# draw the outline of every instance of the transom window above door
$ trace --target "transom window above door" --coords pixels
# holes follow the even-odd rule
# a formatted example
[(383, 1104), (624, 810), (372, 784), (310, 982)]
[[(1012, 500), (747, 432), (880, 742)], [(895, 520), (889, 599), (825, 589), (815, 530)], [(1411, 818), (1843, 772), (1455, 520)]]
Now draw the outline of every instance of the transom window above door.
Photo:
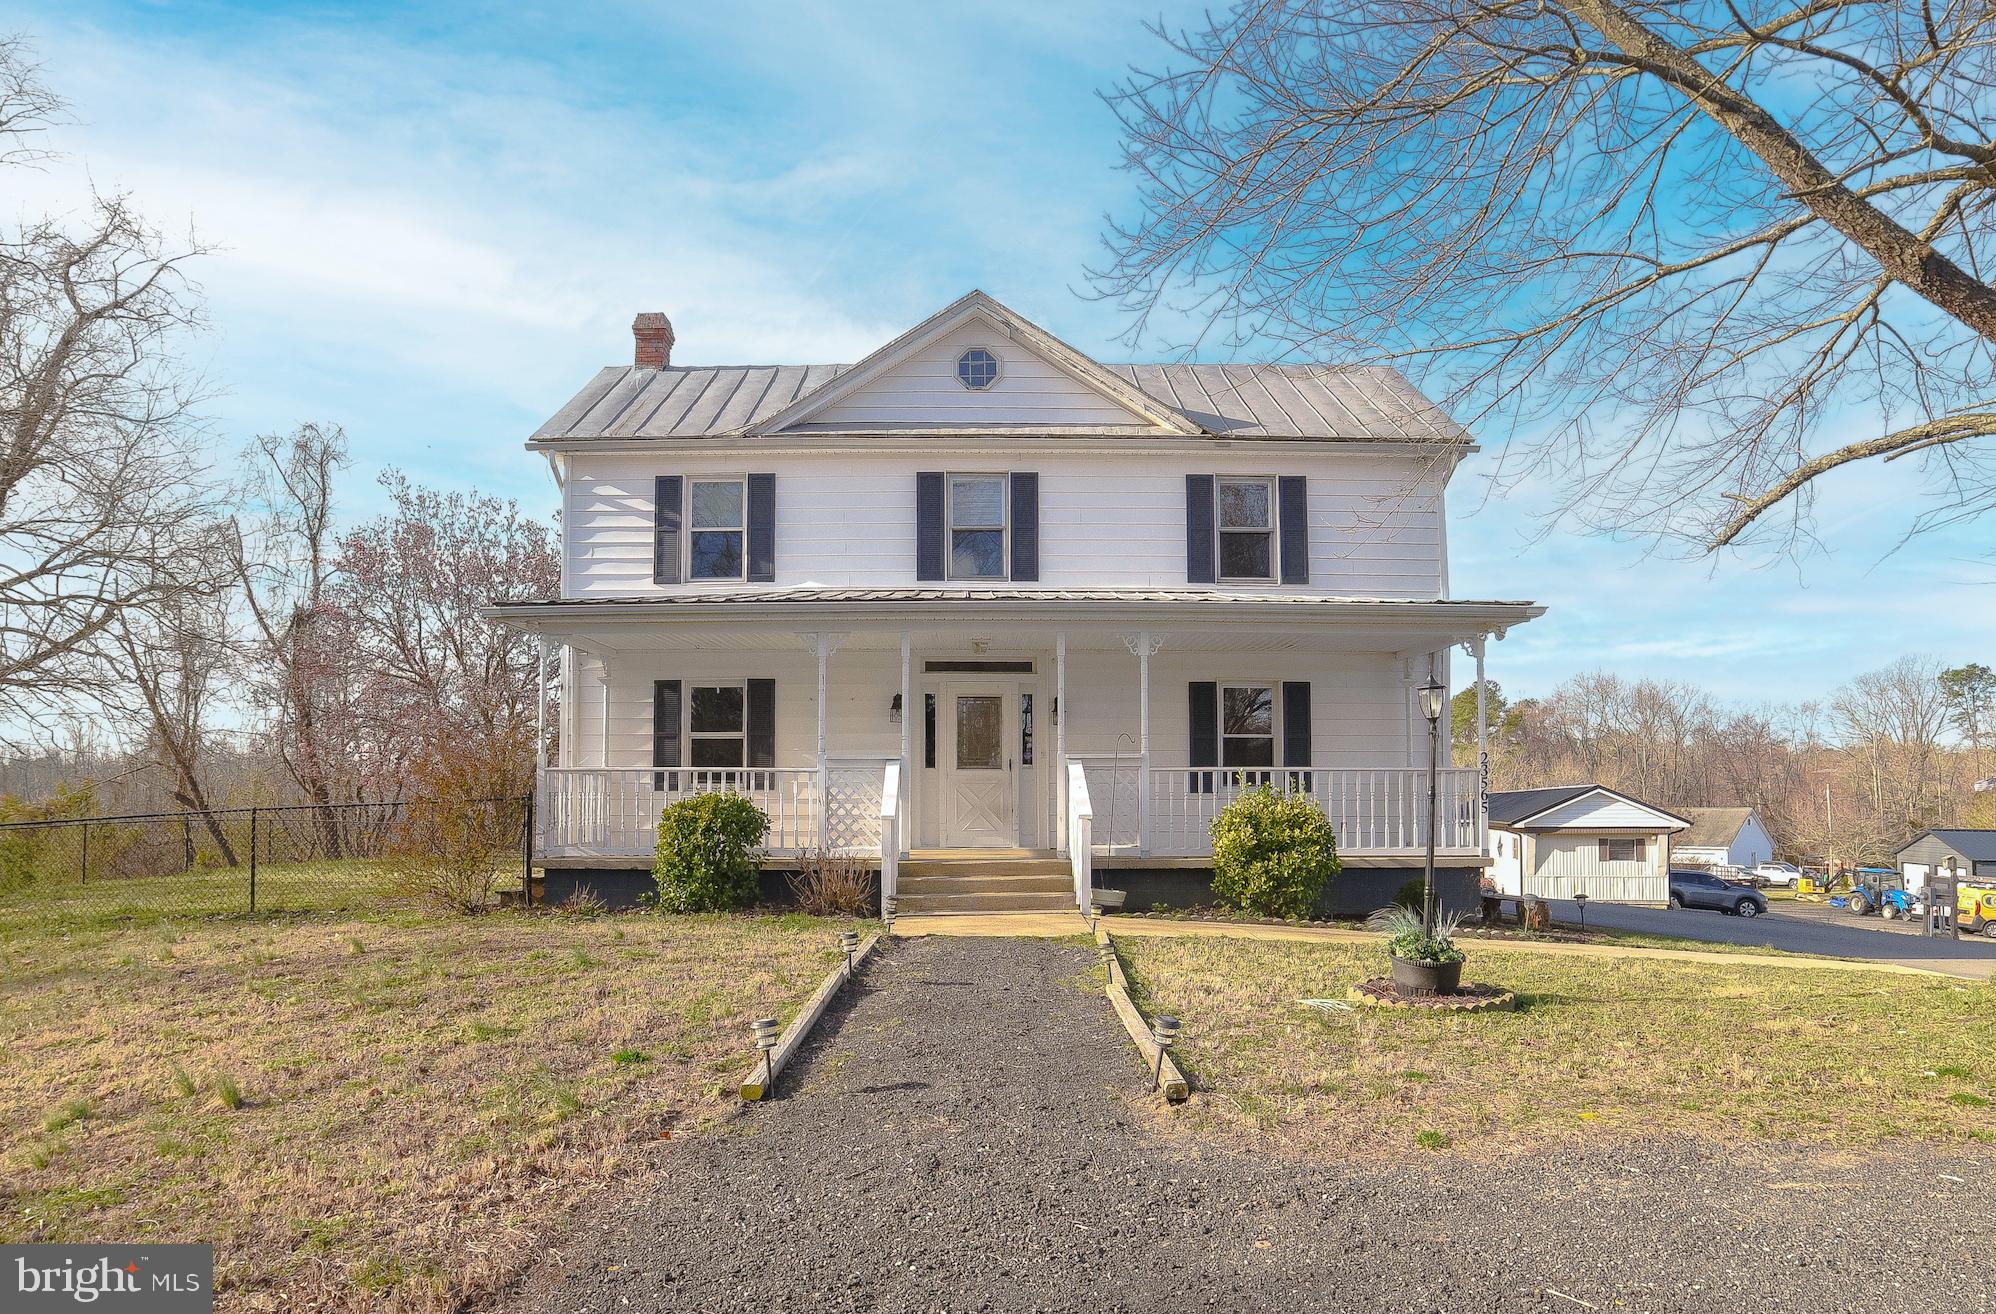
[(1243, 685), (1223, 685), (1221, 689), (1221, 766), (1253, 767), (1274, 765), (1274, 692), (1271, 686)]
[(956, 580), (1003, 580), (1007, 578), (1007, 476), (1003, 474), (953, 474), (948, 478), (949, 578)]
[(695, 685), (690, 688), (689, 755), (691, 767), (739, 767), (745, 765), (746, 703), (744, 686), (738, 684), (704, 686)]
[(691, 482), (689, 576), (691, 580), (742, 580), (745, 568), (745, 480), (739, 479), (697, 480)]
[(1215, 481), (1216, 523), (1218, 535), (1218, 577), (1223, 581), (1273, 582), (1275, 575), (1274, 524), (1274, 479), (1266, 477), (1240, 478), (1221, 477)]

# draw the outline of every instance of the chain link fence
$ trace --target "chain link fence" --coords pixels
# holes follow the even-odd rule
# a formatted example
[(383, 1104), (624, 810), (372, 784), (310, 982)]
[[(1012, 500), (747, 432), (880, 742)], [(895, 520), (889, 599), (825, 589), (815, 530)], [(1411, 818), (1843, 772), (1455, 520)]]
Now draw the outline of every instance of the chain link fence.
[(403, 901), (465, 909), (531, 901), (531, 797), (270, 807), (0, 823), (0, 911), (15, 916), (199, 915), (365, 910)]

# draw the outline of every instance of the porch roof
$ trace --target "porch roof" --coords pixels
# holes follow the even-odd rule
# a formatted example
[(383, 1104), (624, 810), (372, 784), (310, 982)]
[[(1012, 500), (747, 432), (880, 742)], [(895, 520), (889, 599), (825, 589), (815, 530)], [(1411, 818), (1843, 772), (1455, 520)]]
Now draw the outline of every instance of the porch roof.
[(506, 602), (487, 607), (480, 615), (529, 632), (577, 637), (615, 632), (628, 642), (637, 626), (669, 630), (697, 627), (790, 632), (825, 624), (858, 631), (961, 630), (1003, 624), (1012, 636), (1022, 624), (1081, 633), (1146, 627), (1177, 632), (1206, 631), (1224, 641), (1284, 636), (1329, 641), (1329, 646), (1376, 651), (1414, 651), (1496, 634), (1543, 614), (1545, 607), (1526, 601), (1400, 599), (1182, 589), (1053, 589), (928, 587), (795, 587), (701, 591), (662, 596), (630, 596)]

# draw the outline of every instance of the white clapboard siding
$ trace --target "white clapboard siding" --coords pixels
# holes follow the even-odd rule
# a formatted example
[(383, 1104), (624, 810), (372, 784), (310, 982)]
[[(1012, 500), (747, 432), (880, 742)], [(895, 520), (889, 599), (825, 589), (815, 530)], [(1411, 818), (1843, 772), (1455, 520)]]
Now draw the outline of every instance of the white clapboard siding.
[(1599, 856), (1600, 839), (1596, 836), (1568, 834), (1541, 834), (1534, 837), (1535, 867), (1529, 892), (1544, 898), (1566, 899), (1583, 890), (1591, 899), (1615, 902), (1666, 902), (1668, 895), (1662, 840), (1659, 836), (1644, 837), (1645, 855), (1641, 861), (1602, 861)]
[[(1063, 371), (984, 324), (974, 322), (958, 328), (856, 388), (853, 392), (809, 416), (810, 426), (838, 428), (932, 423), (947, 424), (1010, 425), (1039, 424), (1150, 428), (1151, 421)], [(1000, 359), (1000, 377), (989, 389), (973, 391), (959, 383), (956, 364), (964, 351), (979, 346)]]
[(1308, 587), (1269, 586), (1272, 592), (1420, 599), (1440, 596), (1444, 586), (1442, 504), (1434, 478), (1417, 459), (1331, 449), (1296, 452), (1145, 453), (1138, 461), (1107, 454), (1036, 454), (982, 462), (925, 455), (771, 454), (753, 457), (692, 451), (652, 456), (574, 456), (564, 496), (564, 593), (572, 597), (652, 595), (665, 591), (652, 583), (653, 480), (659, 474), (732, 475), (768, 469), (777, 474), (776, 585), (901, 587), (915, 583), (915, 474), (922, 470), (1033, 470), (1040, 475), (1040, 586), (1166, 588), (1185, 585), (1185, 476), (1192, 473), (1307, 475), (1311, 576)]
[(1527, 823), (1534, 830), (1563, 828), (1596, 830), (1681, 828), (1681, 823), (1657, 811), (1602, 793), (1591, 793), (1570, 801), (1540, 816), (1527, 819)]

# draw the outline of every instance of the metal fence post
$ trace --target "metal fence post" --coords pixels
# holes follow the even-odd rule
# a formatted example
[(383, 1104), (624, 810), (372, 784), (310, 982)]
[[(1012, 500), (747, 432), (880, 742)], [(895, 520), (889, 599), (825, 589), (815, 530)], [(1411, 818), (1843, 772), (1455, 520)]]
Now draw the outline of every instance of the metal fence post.
[(536, 814), (534, 793), (529, 793), (525, 798), (522, 850), (523, 870), (522, 905), (528, 908), (533, 907), (532, 866), (534, 847)]
[(194, 847), (191, 835), (191, 820), (183, 819), (183, 874), (190, 873), (194, 865)]
[(81, 827), (82, 834), (80, 872), (80, 883), (87, 884), (88, 879), (89, 845), (90, 828), (87, 820)]
[(249, 911), (254, 912), (256, 908), (258, 867), (257, 843), (259, 811), (253, 807), (250, 813), (249, 848)]

